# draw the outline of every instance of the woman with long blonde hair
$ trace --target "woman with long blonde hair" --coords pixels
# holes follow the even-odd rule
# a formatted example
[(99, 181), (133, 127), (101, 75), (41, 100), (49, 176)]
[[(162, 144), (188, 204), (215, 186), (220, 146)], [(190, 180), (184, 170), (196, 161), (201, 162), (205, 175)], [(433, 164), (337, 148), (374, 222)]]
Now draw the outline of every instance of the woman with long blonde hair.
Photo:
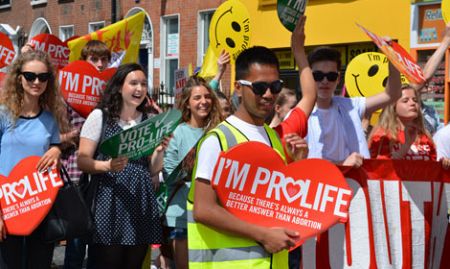
[(194, 75), (187, 82), (183, 90), (181, 97), (178, 102), (178, 106), (182, 113), (182, 122), (175, 130), (164, 157), (164, 172), (166, 176), (172, 174), (180, 162), (183, 162), (182, 171), (171, 181), (166, 182), (168, 186), (168, 208), (165, 214), (166, 218), (165, 224), (168, 228), (169, 232), (168, 238), (171, 242), (173, 251), (175, 264), (177, 269), (188, 268), (186, 200), (189, 191), (193, 162), (193, 148), (199, 139), (209, 130), (213, 128), (223, 120), (221, 107), (218, 99), (208, 83), (203, 79)]
[(369, 138), (369, 147), (372, 158), (383, 159), (427, 160), (436, 160), (436, 150), (432, 138), (424, 126), (422, 113), (420, 107), (419, 93), (409, 85), (402, 86), (402, 96), (396, 102), (389, 105), (383, 110), (378, 123), (373, 129)]
[[(58, 87), (56, 72), (51, 63), (47, 53), (39, 51), (30, 51), (20, 55), (11, 66), (0, 97), (0, 174), (7, 176), (18, 162), (29, 156), (42, 156), (36, 167), (38, 171), (45, 171), (48, 167), (57, 165), (61, 152), (59, 148), (60, 141), (59, 128), (67, 128), (65, 109)], [(18, 236), (8, 235), (0, 217), (0, 244), (0, 250), (7, 268), (50, 268), (53, 254), (54, 244), (44, 242), (38, 228), (28, 236)]]

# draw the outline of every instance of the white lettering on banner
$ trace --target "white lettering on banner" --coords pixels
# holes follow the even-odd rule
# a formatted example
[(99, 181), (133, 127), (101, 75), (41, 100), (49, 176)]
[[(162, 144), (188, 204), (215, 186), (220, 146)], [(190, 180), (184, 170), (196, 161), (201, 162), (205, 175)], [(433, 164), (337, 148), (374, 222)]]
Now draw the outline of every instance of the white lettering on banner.
[(69, 56), (70, 51), (69, 48), (63, 46), (51, 44), (49, 44), (48, 49), (48, 53), (52, 55), (57, 58), (68, 58)]
[(62, 180), (57, 181), (58, 174), (51, 171), (47, 175), (37, 172), (33, 173), (34, 182), (33, 187), (27, 175), (17, 181), (12, 183), (6, 183), (1, 186), (0, 194), (0, 198), (4, 198), (6, 202), (6, 205), (17, 202), (17, 198), (23, 199), (26, 195), (33, 196), (39, 193), (47, 190), (49, 184), (54, 187), (58, 187), (64, 185)]
[(8, 47), (0, 46), (0, 60), (4, 62), (6, 65), (10, 65), (11, 64), (13, 59), (14, 59), (15, 53), (14, 51), (7, 48)]
[(120, 142), (118, 151), (118, 155), (133, 153), (132, 155), (128, 155), (130, 158), (143, 151), (145, 151), (155, 146), (156, 147), (155, 143), (159, 141), (171, 129), (175, 122), (174, 121), (170, 121), (156, 129), (156, 133), (151, 132), (153, 125), (149, 124), (120, 134)]
[[(401, 231), (400, 200), (399, 191), (400, 181), (387, 181), (381, 182), (378, 180), (368, 180), (370, 204), (374, 234), (374, 244), (378, 247), (375, 249), (376, 255), (376, 263), (379, 268), (402, 268), (403, 257), (402, 248), (402, 242), (401, 233), (389, 232), (389, 238), (387, 238), (386, 231), (386, 225), (389, 231)], [(380, 184), (384, 187), (384, 197), (382, 194)]]
[(446, 229), (449, 224), (448, 216), (447, 215), (450, 208), (450, 184), (447, 183), (445, 184), (435, 182), (433, 186), (433, 197), (439, 198), (441, 199), (433, 199), (433, 215), (431, 229), (430, 242), (431, 242), (429, 250), (429, 264), (428, 268), (438, 268), (441, 263), (441, 259), (443, 250), (445, 237), (445, 233)]
[[(447, 216), (450, 205), (450, 183), (445, 183), (418, 181), (378, 180), (373, 179), (367, 180), (367, 189), (369, 196), (368, 198), (357, 180), (347, 178), (347, 182), (353, 190), (354, 195), (349, 208), (349, 221), (347, 225), (350, 242), (347, 242), (345, 224), (337, 224), (328, 230), (328, 253), (321, 253), (318, 258), (317, 239), (313, 238), (304, 243), (302, 247), (302, 268), (318, 268), (317, 262), (323, 262), (323, 255), (328, 256), (328, 263), (331, 268), (403, 268), (406, 261), (412, 268), (440, 268), (449, 222)], [(425, 230), (426, 220), (424, 216), (424, 205), (431, 202), (433, 206), (430, 238), (426, 238)], [(402, 214), (400, 204), (403, 200), (409, 202), (410, 213)], [(373, 234), (369, 234), (369, 226), (368, 221), (372, 221)], [(370, 244), (369, 238), (373, 238), (373, 250)], [(425, 250), (426, 245), (427, 239), (429, 243), (429, 248)], [(376, 260), (370, 260), (372, 255), (376, 256)], [(407, 220), (401, 218), (403, 216), (410, 216)], [(368, 205), (369, 203), (371, 216), (369, 217)], [(408, 221), (409, 225), (401, 226)], [(407, 241), (411, 245), (404, 245)], [(427, 261), (429, 266), (424, 266)], [(405, 250), (410, 252), (404, 254)], [(404, 255), (408, 256), (407, 261)]]
[[(213, 185), (219, 185), (220, 178), (226, 178), (225, 188), (229, 189), (242, 191), (247, 181), (247, 177), (251, 174), (255, 174), (252, 182), (250, 193), (255, 195), (259, 188), (264, 188), (266, 199), (274, 199), (281, 202), (281, 192), (288, 203), (292, 203), (295, 201), (303, 208), (316, 210), (321, 212), (325, 212), (327, 208), (332, 207), (334, 215), (346, 218), (348, 213), (341, 210), (349, 203), (348, 197), (352, 194), (349, 190), (322, 183), (317, 183), (317, 191), (311, 188), (311, 179), (294, 179), (279, 171), (272, 171), (264, 167), (254, 167), (246, 163), (242, 164), (236, 160), (221, 157), (218, 162), (217, 171), (213, 180)], [(314, 201), (313, 205), (306, 200), (310, 202)], [(295, 219), (296, 222), (301, 220)]]
[[(80, 74), (68, 72), (66, 71), (60, 71), (59, 74), (59, 85), (60, 83), (62, 89), (66, 91), (77, 92), (79, 88), (79, 78)], [(64, 81), (62, 80), (65, 78), (66, 78)]]
[(42, 43), (38, 41), (34, 40), (29, 41), (34, 45), (35, 50), (44, 51), (45, 51), (45, 47), (46, 43)]
[(431, 202), (431, 182), (408, 182), (402, 181), (402, 191), (403, 201), (410, 201), (411, 224), (412, 234), (411, 233), (412, 243), (412, 268), (423, 268), (425, 263), (425, 235), (424, 202)]

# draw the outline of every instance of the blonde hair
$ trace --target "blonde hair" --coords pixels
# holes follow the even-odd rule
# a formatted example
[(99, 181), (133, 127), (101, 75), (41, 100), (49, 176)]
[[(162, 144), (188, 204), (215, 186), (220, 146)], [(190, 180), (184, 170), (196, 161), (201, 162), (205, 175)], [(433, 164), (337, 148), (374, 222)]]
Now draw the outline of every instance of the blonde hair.
[(56, 120), (61, 132), (70, 130), (69, 129), (67, 118), (67, 111), (62, 97), (60, 93), (56, 73), (49, 56), (46, 52), (38, 51), (31, 51), (20, 54), (10, 67), (0, 98), (0, 104), (4, 105), (11, 113), (14, 125), (20, 115), (23, 107), (24, 99), (24, 91), (21, 77), (22, 67), (27, 63), (35, 60), (44, 63), (51, 76), (47, 83), (47, 86), (44, 92), (39, 98), (39, 105), (42, 109), (46, 109), (52, 113)]
[[(369, 141), (371, 141), (373, 136), (379, 129), (383, 130), (390, 139), (396, 139), (401, 126), (400, 121), (396, 112), (396, 105), (398, 101), (397, 101), (390, 104), (384, 108), (381, 114), (378, 122), (372, 131), (369, 137)], [(419, 108), (418, 112), (418, 116), (413, 120), (414, 125), (416, 126), (418, 131), (418, 135), (417, 140), (421, 135), (425, 135), (431, 139), (431, 136), (424, 126), (424, 121), (422, 112), (420, 106), (420, 102), (418, 99)], [(416, 98), (420, 98), (419, 92), (408, 84), (402, 86), (401, 90), (413, 90), (415, 94)]]
[(188, 122), (191, 118), (191, 112), (188, 107), (193, 87), (203, 86), (207, 89), (211, 97), (212, 102), (211, 109), (205, 121), (205, 132), (206, 132), (215, 127), (223, 120), (221, 107), (217, 97), (207, 82), (203, 78), (195, 76), (190, 77), (182, 91), (181, 97), (178, 101), (178, 107), (182, 113), (182, 118), (183, 122)]

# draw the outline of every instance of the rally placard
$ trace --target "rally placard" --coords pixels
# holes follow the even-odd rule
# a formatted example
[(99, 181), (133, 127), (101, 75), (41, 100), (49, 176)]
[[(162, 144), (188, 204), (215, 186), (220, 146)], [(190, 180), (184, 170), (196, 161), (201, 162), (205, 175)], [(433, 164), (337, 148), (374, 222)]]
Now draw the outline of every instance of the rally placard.
[(283, 227), (298, 231), (302, 241), (297, 242), (297, 246), (312, 236), (319, 234), (338, 222), (346, 222), (348, 215), (348, 209), (352, 195), (352, 191), (348, 186), (343, 175), (337, 167), (329, 161), (318, 159), (309, 159), (296, 162), (286, 165), (278, 153), (268, 146), (259, 142), (247, 142), (239, 144), (227, 151), (220, 154), (212, 178), (212, 184), (222, 205), (235, 216), (247, 222), (267, 227)]
[(279, 0), (277, 2), (277, 11), (278, 17), (283, 26), (287, 29), (292, 32), (295, 28), (297, 23), (300, 16), (304, 14), (308, 0)]
[(47, 34), (43, 33), (33, 37), (30, 41), (34, 46), (34, 49), (47, 52), (50, 56), (51, 59), (54, 66), (60, 69), (64, 68), (68, 63), (70, 51), (66, 43), (61, 41), (59, 38), (51, 34)]
[(342, 167), (347, 181), (354, 193), (349, 210), (349, 221), (345, 224), (337, 224), (324, 233), (315, 238), (309, 240), (302, 245), (302, 268), (430, 268), (443, 269), (448, 267), (450, 263), (450, 222), (449, 218), (450, 200), (450, 171), (442, 169), (441, 163), (432, 161), (376, 160), (364, 160), (363, 167), (350, 169)]
[(151, 155), (157, 146), (161, 143), (163, 139), (174, 131), (181, 118), (181, 111), (173, 109), (163, 113), (152, 117), (129, 129), (125, 130), (103, 142), (100, 146), (100, 151), (105, 154), (113, 158), (120, 156), (125, 156), (132, 160)]
[(115, 63), (120, 62), (121, 64), (138, 62), (138, 56), (145, 18), (145, 12), (141, 11), (133, 15), (96, 31), (69, 41), (68, 44), (70, 51), (69, 61), (72, 62), (80, 59), (81, 52), (86, 43), (92, 40), (98, 40), (104, 42), (110, 50), (112, 55), (112, 62)]
[(416, 84), (422, 84), (426, 81), (422, 70), (420, 67), (404, 48), (400, 46), (397, 42), (393, 41), (388, 42), (381, 37), (371, 32), (362, 26), (357, 24), (373, 41), (378, 47), (386, 56), (393, 65), (403, 74), (404, 74), (409, 81)]
[(25, 236), (31, 234), (46, 216), (55, 200), (59, 189), (64, 184), (56, 167), (49, 171), (39, 172), (36, 169), (37, 164), (41, 157), (37, 156), (32, 156), (22, 160), (16, 165), (8, 176), (0, 175), (0, 203), (3, 220), (8, 234)]
[(59, 71), (59, 82), (62, 94), (67, 104), (83, 117), (86, 118), (92, 110), (96, 107), (100, 100), (101, 94), (105, 87), (107, 82), (115, 73), (117, 69), (115, 68), (110, 68), (100, 72), (91, 64), (85, 61), (80, 60), (71, 63)]
[(234, 62), (239, 54), (250, 46), (251, 34), (251, 24), (249, 12), (244, 4), (239, 0), (229, 0), (222, 3), (216, 10), (211, 20), (209, 31), (209, 37), (211, 41), (210, 45), (215, 53), (218, 57), (223, 50), (227, 51), (231, 56), (230, 60)]
[(7, 35), (1, 32), (0, 33), (0, 68), (2, 68), (11, 64), (16, 54), (13, 45), (11, 41)]

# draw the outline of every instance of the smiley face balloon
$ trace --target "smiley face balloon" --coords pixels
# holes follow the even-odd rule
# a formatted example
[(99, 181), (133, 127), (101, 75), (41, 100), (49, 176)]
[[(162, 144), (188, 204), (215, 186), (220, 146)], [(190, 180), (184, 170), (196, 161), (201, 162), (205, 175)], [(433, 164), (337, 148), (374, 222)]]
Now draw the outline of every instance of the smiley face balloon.
[(219, 56), (222, 50), (226, 50), (230, 55), (233, 62), (239, 54), (242, 51), (249, 47), (251, 38), (250, 23), (250, 17), (247, 9), (243, 3), (239, 0), (228, 0), (223, 3), (215, 12), (212, 18), (209, 30), (210, 44), (217, 56)]
[(359, 55), (352, 59), (346, 70), (345, 77), (345, 82), (348, 93), (350, 97), (359, 97), (357, 96), (368, 97), (383, 92), (387, 83), (388, 77), (388, 59), (384, 54), (376, 52), (368, 52)]

